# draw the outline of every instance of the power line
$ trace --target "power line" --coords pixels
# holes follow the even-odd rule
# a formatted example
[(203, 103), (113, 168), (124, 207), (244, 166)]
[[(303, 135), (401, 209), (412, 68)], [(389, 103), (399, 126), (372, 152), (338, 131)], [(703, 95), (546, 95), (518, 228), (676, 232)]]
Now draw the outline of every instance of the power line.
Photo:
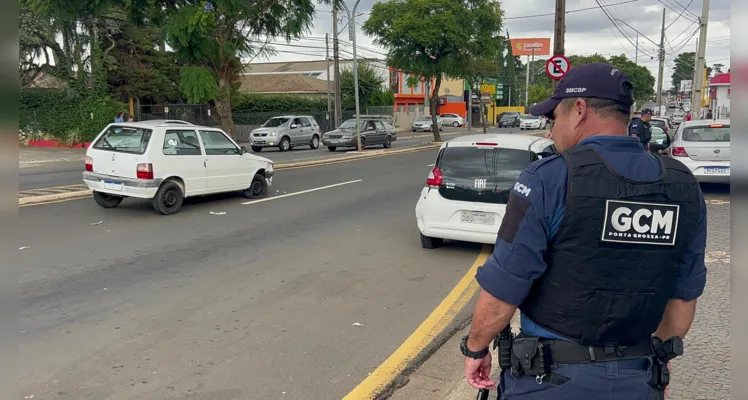
[[(502, 19), (506, 20), (510, 20), (531, 18), (549, 16), (555, 16), (555, 13), (547, 13), (543, 14), (528, 15), (513, 17), (506, 17)], [(567, 14), (585, 11), (597, 9), (599, 7), (589, 7), (585, 8), (566, 11), (566, 15)], [(640, 0), (630, 0), (622, 2), (607, 5), (604, 7), (611, 7), (631, 3), (639, 1)]]
[[(678, 0), (670, 0), (677, 4), (677, 5), (682, 7), (698, 21), (702, 18), (699, 16), (687, 9), (689, 7), (687, 6), (684, 7)], [(690, 3), (689, 4), (690, 6)]]
[(692, 4), (694, 0), (690, 0), (690, 1), (687, 6), (685, 6), (678, 16), (672, 21), (671, 22), (665, 29), (666, 30), (671, 26), (680, 18), (681, 18), (684, 12), (687, 11), (688, 7)]
[[(662, 0), (658, 0), (658, 2), (665, 6), (668, 9), (674, 12), (674, 13), (678, 13), (678, 11), (670, 5), (666, 3)], [(683, 17), (686, 19), (692, 22), (697, 22), (698, 20), (697, 21), (693, 21), (692, 19)]]
[[(608, 19), (614, 26), (624, 37), (630, 44), (636, 48), (638, 47), (635, 43), (631, 41), (631, 40), (625, 33), (618, 25), (615, 21), (616, 20), (610, 16), (607, 11), (600, 2), (600, 0), (595, 0), (599, 7), (603, 12)], [(644, 54), (648, 56), (653, 57), (652, 55), (647, 53), (642, 50), (641, 50)]]

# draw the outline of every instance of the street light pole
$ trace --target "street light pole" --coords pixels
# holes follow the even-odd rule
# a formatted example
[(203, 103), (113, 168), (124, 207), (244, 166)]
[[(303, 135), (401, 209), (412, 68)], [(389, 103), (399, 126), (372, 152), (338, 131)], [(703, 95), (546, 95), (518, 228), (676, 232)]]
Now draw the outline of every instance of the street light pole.
[(360, 119), (359, 89), (357, 56), (356, 33), (355, 12), (361, 0), (356, 0), (352, 10), (343, 2), (340, 3), (344, 8), (348, 16), (349, 24), (349, 33), (351, 42), (352, 42), (354, 86), (355, 100), (356, 122), (357, 145), (358, 151), (363, 151), (361, 138)]

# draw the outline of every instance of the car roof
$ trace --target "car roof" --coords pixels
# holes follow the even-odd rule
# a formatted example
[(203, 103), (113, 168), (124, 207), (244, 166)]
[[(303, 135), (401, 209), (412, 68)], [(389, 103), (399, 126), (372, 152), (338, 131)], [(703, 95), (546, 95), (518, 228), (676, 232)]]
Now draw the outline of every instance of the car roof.
[(730, 125), (730, 119), (726, 119), (708, 120), (703, 119), (701, 120), (696, 120), (686, 121), (680, 125), (684, 127), (701, 126), (706, 126), (714, 124)]
[(216, 127), (205, 126), (192, 124), (184, 121), (174, 120), (149, 120), (145, 121), (133, 122), (113, 123), (109, 125), (114, 126), (119, 126), (140, 128), (151, 129), (161, 127), (167, 127), (184, 126), (193, 129), (200, 128), (198, 129), (216, 130), (220, 130), (220, 128)]
[(477, 134), (473, 135), (461, 136), (452, 139), (442, 145), (442, 148), (447, 147), (474, 147), (478, 143), (497, 143), (499, 148), (507, 148), (512, 149), (527, 150), (534, 146), (540, 145), (544, 147), (554, 144), (553, 139), (528, 135), (516, 134)]

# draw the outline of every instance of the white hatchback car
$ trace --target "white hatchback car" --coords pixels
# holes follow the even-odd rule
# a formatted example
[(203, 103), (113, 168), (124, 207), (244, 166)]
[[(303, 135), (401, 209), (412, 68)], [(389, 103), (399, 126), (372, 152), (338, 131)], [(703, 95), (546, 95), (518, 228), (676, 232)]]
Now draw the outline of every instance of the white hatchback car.
[(542, 129), (542, 130), (546, 129), (548, 121), (545, 117), (541, 116), (536, 116), (525, 114), (520, 116), (520, 129), (522, 130), (529, 129), (527, 130), (538, 129)]
[(670, 155), (681, 162), (690, 169), (699, 182), (730, 183), (730, 119), (720, 119), (715, 121), (709, 120), (695, 120), (683, 122), (678, 128), (670, 147)]
[(555, 151), (554, 143), (551, 139), (532, 136), (504, 134), (461, 136), (444, 143), (439, 150), (435, 165), (429, 174), (415, 209), (422, 247), (430, 249), (440, 246), (445, 239), (491, 244), (495, 243), (511, 189), (521, 172), (532, 162)]
[(152, 199), (155, 210), (165, 215), (175, 214), (181, 209), (183, 198), (224, 192), (241, 191), (249, 198), (266, 197), (274, 173), (273, 162), (268, 159), (249, 154), (220, 129), (194, 125), (167, 123), (161, 120), (110, 124), (99, 134), (87, 151), (85, 161), (84, 183), (92, 190), (96, 203), (105, 208), (117, 207), (125, 197)]

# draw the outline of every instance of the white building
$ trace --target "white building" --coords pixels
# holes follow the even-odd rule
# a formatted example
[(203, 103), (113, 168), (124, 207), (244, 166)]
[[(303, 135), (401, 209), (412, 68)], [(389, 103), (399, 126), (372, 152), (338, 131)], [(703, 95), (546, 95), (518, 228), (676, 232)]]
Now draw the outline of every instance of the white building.
[(710, 109), (716, 114), (715, 117), (720, 118), (729, 118), (730, 114), (730, 99), (731, 95), (730, 84), (730, 73), (724, 73), (713, 76), (709, 81)]

